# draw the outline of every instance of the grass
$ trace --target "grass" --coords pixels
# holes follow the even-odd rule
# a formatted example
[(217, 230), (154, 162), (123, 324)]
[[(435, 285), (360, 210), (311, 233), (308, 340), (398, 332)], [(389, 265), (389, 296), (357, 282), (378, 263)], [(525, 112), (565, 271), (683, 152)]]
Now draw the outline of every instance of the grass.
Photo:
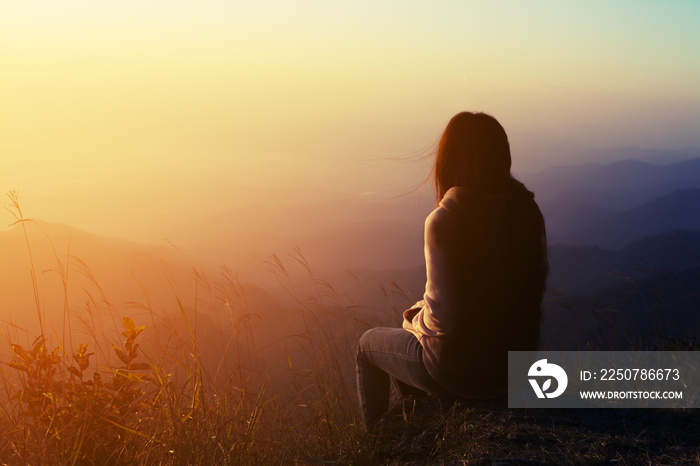
[[(275, 255), (267, 263), (275, 278), (296, 302), (296, 326), (288, 337), (276, 343), (278, 357), (283, 350), (283, 368), (266, 359), (272, 353), (259, 337), (259, 317), (250, 311), (244, 289), (235, 274), (225, 266), (214, 280), (192, 265), (193, 305), (183, 302), (176, 283), (171, 282), (176, 305), (170, 314), (176, 324), (167, 326), (141, 283), (145, 302), (127, 304), (132, 316), (120, 315), (83, 262), (69, 255), (63, 260), (54, 252), (64, 294), (64, 322), (62, 334), (47, 330), (26, 227), (32, 222), (22, 216), (16, 193), (10, 193), (12, 211), (24, 230), (40, 332), (30, 346), (11, 342), (11, 360), (0, 364), (0, 464), (509, 464), (700, 464), (700, 424), (694, 410), (513, 410), (500, 403), (448, 402), (434, 398), (394, 400), (393, 407), (378, 429), (366, 435), (361, 430), (354, 384), (354, 346), (361, 331), (369, 327), (354, 304), (344, 304), (329, 282), (317, 278), (299, 250), (287, 259), (301, 272), (310, 292), (298, 290), (290, 265)], [(81, 309), (68, 308), (69, 270), (90, 280), (94, 291)], [(400, 308), (408, 299), (394, 282), (384, 290), (393, 306)], [(207, 333), (204, 301), (217, 309), (214, 334)], [(698, 349), (691, 343), (670, 341), (669, 348)], [(220, 356), (212, 361), (206, 345), (215, 345)]]
[(655, 465), (700, 464), (700, 426), (696, 410), (570, 409), (508, 409), (505, 401), (471, 405), (465, 402), (441, 404), (436, 398), (416, 401), (412, 400), (396, 405), (380, 429), (368, 435), (361, 448), (340, 458), (339, 462), (346, 464), (416, 464), (541, 465), (548, 464), (603, 465), (611, 464), (634, 465)]
[[(46, 328), (46, 310), (39, 290), (27, 228), (36, 224), (22, 215), (16, 193), (12, 191), (10, 210), (24, 231), (40, 333), (30, 346), (17, 343), (17, 331), (10, 335), (11, 359), (0, 365), (0, 464), (269, 464), (313, 461), (331, 451), (341, 452), (360, 441), (354, 385), (352, 347), (364, 325), (340, 314), (349, 314), (330, 284), (314, 277), (300, 250), (291, 256), (294, 264), (300, 266), (313, 286), (311, 295), (303, 297), (294, 289), (288, 267), (275, 255), (267, 264), (296, 301), (300, 328), (277, 346), (286, 349), (287, 369), (269, 368), (263, 358), (268, 350), (260, 342), (256, 328), (259, 317), (249, 311), (243, 287), (229, 268), (223, 268), (219, 279), (212, 280), (192, 265), (194, 299), (191, 306), (182, 301), (176, 282), (170, 281), (176, 304), (167, 317), (173, 325), (156, 312), (143, 283), (144, 303), (128, 302), (134, 320), (110, 302), (85, 262), (69, 255), (64, 262), (53, 251), (64, 292), (64, 324), (61, 332)], [(76, 272), (92, 285), (85, 306), (68, 310), (69, 271)], [(201, 336), (206, 318), (201, 308), (204, 301), (217, 308), (218, 334)], [(222, 351), (217, 361), (205, 354), (212, 335)]]

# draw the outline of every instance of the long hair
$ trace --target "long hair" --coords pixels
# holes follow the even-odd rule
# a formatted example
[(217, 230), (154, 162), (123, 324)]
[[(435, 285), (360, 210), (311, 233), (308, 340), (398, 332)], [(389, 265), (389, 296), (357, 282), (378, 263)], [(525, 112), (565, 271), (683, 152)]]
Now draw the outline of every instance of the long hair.
[(508, 138), (504, 129), (496, 119), (484, 113), (461, 112), (450, 120), (440, 139), (434, 165), (434, 181), (437, 201), (440, 201), (449, 188), (456, 186), (472, 187), (480, 191), (493, 192), (502, 192), (510, 180), (511, 156)]
[(492, 116), (484, 113), (460, 112), (450, 120), (440, 139), (433, 169), (436, 198), (438, 204), (449, 189), (457, 186), (470, 188), (477, 191), (504, 195), (508, 211), (507, 222), (508, 239), (504, 245), (510, 252), (509, 264), (521, 271), (515, 277), (504, 271), (502, 277), (526, 309), (539, 321), (539, 310), (546, 284), (548, 268), (545, 225), (541, 212), (534, 199), (534, 194), (511, 175), (511, 153), (507, 135), (501, 124)]

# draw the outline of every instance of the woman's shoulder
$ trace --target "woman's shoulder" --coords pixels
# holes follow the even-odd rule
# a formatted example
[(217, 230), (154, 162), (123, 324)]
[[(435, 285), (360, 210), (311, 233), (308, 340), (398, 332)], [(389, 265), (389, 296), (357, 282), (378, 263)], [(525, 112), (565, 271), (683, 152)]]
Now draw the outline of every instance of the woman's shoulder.
[(443, 219), (452, 217), (475, 216), (487, 215), (490, 216), (497, 216), (501, 215), (505, 212), (506, 200), (504, 194), (496, 194), (465, 187), (453, 187), (448, 190), (443, 198), (440, 202), (438, 207), (434, 212), (438, 218)]
[(484, 217), (494, 218), (503, 216), (505, 212), (505, 199), (503, 195), (487, 193), (464, 187), (453, 187), (448, 190), (436, 209), (433, 210), (427, 218), (425, 223), (426, 237), (438, 240), (458, 233), (465, 228), (475, 225), (485, 225), (493, 222), (484, 222)]

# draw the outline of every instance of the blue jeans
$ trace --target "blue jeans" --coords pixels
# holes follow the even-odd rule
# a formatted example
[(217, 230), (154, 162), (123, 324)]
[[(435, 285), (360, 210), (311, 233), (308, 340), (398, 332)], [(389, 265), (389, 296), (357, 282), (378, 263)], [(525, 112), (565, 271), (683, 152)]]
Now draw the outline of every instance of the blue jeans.
[(391, 377), (397, 381), (399, 396), (410, 394), (417, 394), (415, 388), (423, 392), (442, 394), (443, 390), (432, 378), (425, 367), (422, 357), (422, 347), (415, 335), (401, 328), (376, 327), (367, 331), (359, 339), (356, 362), (357, 389), (363, 424), (366, 431), (374, 425), (388, 409), (391, 383)]

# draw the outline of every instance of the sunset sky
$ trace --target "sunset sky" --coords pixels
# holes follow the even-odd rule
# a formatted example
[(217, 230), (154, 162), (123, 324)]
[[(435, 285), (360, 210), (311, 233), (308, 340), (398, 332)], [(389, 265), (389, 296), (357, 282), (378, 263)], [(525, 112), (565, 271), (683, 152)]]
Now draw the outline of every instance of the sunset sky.
[[(511, 136), (516, 168), (522, 171), (557, 164), (557, 160), (538, 160), (524, 149), (536, 141), (560, 140), (590, 147), (633, 146), (668, 149), (700, 147), (700, 1), (588, 1), (584, 2), (524, 1), (276, 1), (0, 1), (0, 192), (18, 189), (27, 216), (64, 223), (96, 233), (157, 243), (188, 222), (214, 215), (228, 208), (300, 198), (329, 191), (351, 198), (374, 193), (391, 196), (420, 182), (427, 166), (390, 160), (426, 153), (451, 115), (462, 110), (482, 110), (497, 116)], [(13, 217), (2, 211), (0, 228), (11, 222)]]

